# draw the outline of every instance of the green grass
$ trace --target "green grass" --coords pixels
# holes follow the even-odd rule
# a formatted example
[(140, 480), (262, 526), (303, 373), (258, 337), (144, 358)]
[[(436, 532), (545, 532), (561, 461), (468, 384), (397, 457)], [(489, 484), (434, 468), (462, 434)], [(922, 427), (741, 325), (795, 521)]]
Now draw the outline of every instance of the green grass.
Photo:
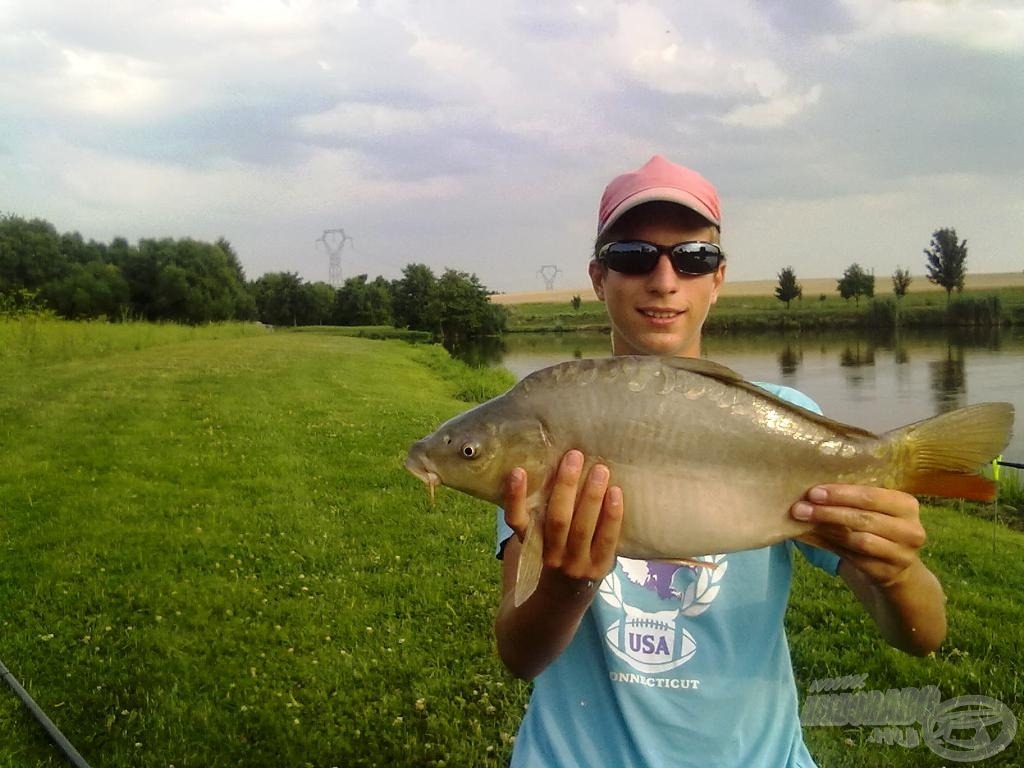
[[(94, 766), (496, 765), (523, 709), (525, 689), (505, 677), (492, 651), (489, 627), (497, 595), (498, 570), (492, 556), (493, 512), (455, 493), (432, 509), (423, 486), (401, 468), (407, 445), (466, 404), (452, 399), (454, 366), (440, 349), (316, 335), (268, 334), (249, 337), (172, 343), (0, 373), (0, 656)], [(7, 691), (0, 693), (0, 766), (62, 765)]]
[[(36, 342), (33, 355), (8, 356), (0, 370), (0, 656), (94, 767), (504, 765), (529, 689), (506, 675), (494, 654), (491, 624), (498, 597), (498, 567), (493, 558), (493, 512), (487, 505), (446, 490), (431, 508), (425, 489), (401, 468), (407, 445), (468, 404), (454, 394), (481, 400), (510, 385), (508, 374), (467, 370), (433, 346), (351, 339), (334, 333), (260, 333), (125, 326), (118, 342), (90, 343), (104, 328), (92, 324), (45, 331), (80, 339), (76, 345)], [(866, 689), (937, 684), (946, 698), (975, 692), (1001, 699), (1022, 718), (1022, 534), (949, 508), (927, 509), (928, 559), (949, 594), (950, 637), (933, 659), (912, 659), (886, 647), (841, 584), (801, 568), (787, 621), (801, 692), (816, 678), (867, 673)], [(871, 729), (807, 728), (806, 735), (822, 766), (938, 766), (944, 763), (925, 748), (880, 747), (866, 742)], [(20, 768), (64, 764), (11, 694), (0, 688), (0, 767)], [(1013, 747), (982, 765), (1018, 765), (1022, 755)]]

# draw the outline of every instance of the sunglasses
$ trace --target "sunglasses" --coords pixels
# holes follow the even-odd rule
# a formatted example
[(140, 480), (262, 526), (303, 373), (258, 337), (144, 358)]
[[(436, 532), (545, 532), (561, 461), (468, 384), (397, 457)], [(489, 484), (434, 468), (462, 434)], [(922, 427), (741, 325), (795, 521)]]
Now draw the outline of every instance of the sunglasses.
[(597, 254), (597, 260), (617, 272), (628, 275), (645, 275), (654, 270), (662, 254), (667, 256), (675, 271), (681, 275), (705, 275), (713, 272), (719, 267), (724, 257), (721, 249), (717, 244), (701, 241), (688, 241), (669, 246), (664, 246), (644, 241), (634, 240), (632, 241), (615, 241), (607, 244), (600, 248)]

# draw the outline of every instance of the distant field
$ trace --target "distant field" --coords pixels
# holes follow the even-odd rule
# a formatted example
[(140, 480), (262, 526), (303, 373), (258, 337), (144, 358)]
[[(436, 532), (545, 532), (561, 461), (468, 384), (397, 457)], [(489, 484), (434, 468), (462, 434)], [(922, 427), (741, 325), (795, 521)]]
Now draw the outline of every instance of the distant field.
[[(490, 299), (497, 304), (554, 303), (569, 303), (576, 294), (585, 301), (595, 299), (591, 285), (585, 285), (573, 289), (495, 294)], [(984, 290), (1013, 287), (1024, 287), (1024, 272), (1008, 273), (968, 274), (965, 280), (965, 290)], [(732, 282), (726, 280), (722, 296), (773, 296), (778, 280), (743, 281)], [(807, 299), (822, 294), (836, 294), (837, 278), (798, 279)], [(910, 292), (915, 293), (941, 291), (945, 290), (929, 282), (924, 275), (913, 276)], [(879, 277), (876, 283), (879, 295), (892, 291)]]

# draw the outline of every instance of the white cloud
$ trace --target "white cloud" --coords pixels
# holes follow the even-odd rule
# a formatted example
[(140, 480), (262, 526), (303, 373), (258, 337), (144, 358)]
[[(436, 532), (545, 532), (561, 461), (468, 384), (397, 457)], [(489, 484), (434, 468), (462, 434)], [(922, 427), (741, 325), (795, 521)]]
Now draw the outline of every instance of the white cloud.
[(160, 106), (166, 95), (166, 85), (161, 78), (154, 76), (153, 68), (145, 62), (126, 56), (65, 48), (61, 52), (65, 62), (64, 70), (54, 78), (54, 95), (63, 106), (98, 115), (125, 115), (152, 110)]
[(844, 0), (849, 9), (860, 22), (863, 28), (854, 35), (874, 37), (901, 36), (930, 40), (954, 46), (997, 52), (1019, 52), (1024, 50), (1024, 7), (1016, 0), (1005, 1), (991, 0)]
[(768, 128), (778, 128), (806, 110), (807, 107), (815, 104), (819, 101), (822, 89), (820, 85), (815, 85), (805, 93), (782, 96), (752, 105), (740, 105), (723, 116), (722, 122), (728, 125), (757, 129)]

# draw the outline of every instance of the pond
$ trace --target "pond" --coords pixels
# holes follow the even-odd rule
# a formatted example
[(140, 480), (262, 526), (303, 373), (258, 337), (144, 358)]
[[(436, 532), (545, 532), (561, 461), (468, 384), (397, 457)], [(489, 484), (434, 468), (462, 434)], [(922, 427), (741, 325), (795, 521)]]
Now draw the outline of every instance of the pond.
[[(850, 332), (823, 334), (774, 334), (706, 335), (703, 356), (734, 369), (746, 379), (784, 384), (799, 389), (818, 402), (826, 416), (879, 432), (972, 403), (987, 401), (1013, 402), (1018, 415), (1014, 437), (1003, 455), (1007, 460), (1024, 463), (1024, 427), (1019, 419), (1024, 410), (1024, 328), (992, 329), (907, 332), (873, 335)], [(609, 344), (607, 334), (583, 333), (540, 333), (536, 334), (512, 334), (458, 351), (458, 357), (474, 364), (503, 365), (520, 378), (537, 369), (575, 358), (608, 356)]]

